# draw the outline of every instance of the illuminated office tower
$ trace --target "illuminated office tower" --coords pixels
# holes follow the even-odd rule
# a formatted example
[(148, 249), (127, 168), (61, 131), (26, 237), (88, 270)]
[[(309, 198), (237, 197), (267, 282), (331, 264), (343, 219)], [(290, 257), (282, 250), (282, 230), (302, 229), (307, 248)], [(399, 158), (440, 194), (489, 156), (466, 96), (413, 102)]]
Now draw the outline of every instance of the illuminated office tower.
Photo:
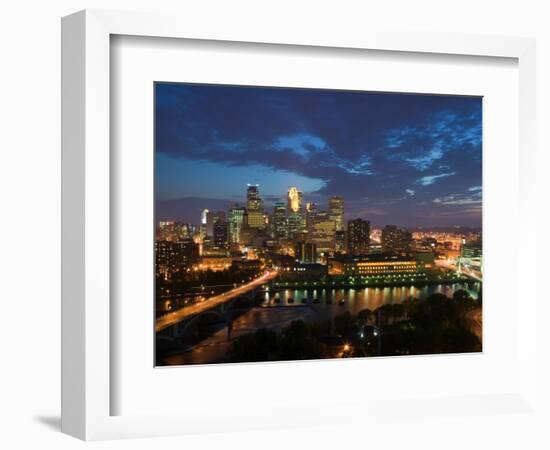
[(199, 230), (199, 235), (201, 239), (205, 239), (204, 238), (207, 234), (207, 218), (209, 211), (208, 209), (203, 209), (201, 213), (201, 216)]
[(229, 242), (232, 244), (237, 244), (241, 243), (241, 234), (245, 219), (245, 209), (236, 204), (230, 208), (229, 213), (228, 219), (229, 229)]
[(356, 219), (348, 222), (347, 240), (348, 242), (348, 253), (352, 255), (365, 255), (369, 253), (370, 237), (370, 222), (362, 219)]
[(276, 239), (286, 239), (288, 236), (288, 224), (287, 220), (286, 207), (285, 203), (281, 202), (277, 202), (274, 206), (273, 221), (274, 234)]
[(335, 221), (335, 225), (336, 231), (343, 231), (344, 227), (343, 219), (344, 213), (344, 201), (343, 197), (337, 196), (332, 196), (329, 200), (329, 214), (331, 217), (331, 219)]
[(257, 229), (261, 229), (265, 228), (265, 220), (264, 213), (260, 211), (248, 211), (247, 216), (247, 223), (248, 227)]
[(334, 252), (335, 248), (335, 222), (330, 217), (328, 213), (323, 211), (316, 214), (311, 226), (311, 232), (309, 236), (309, 241), (316, 245), (317, 253), (324, 254)]
[(259, 189), (259, 185), (255, 185), (247, 184), (247, 204), (246, 209), (247, 207), (248, 212), (254, 212), (256, 211), (261, 212), (263, 209), (262, 198), (261, 200)]
[(288, 238), (293, 238), (305, 228), (305, 218), (302, 209), (302, 205), (303, 193), (295, 187), (291, 187), (288, 192), (287, 197), (287, 211), (288, 233)]
[(206, 225), (207, 221), (207, 218), (209, 211), (208, 209), (203, 209), (201, 213), (201, 225)]
[(262, 229), (266, 227), (265, 220), (263, 209), (263, 203), (260, 194), (258, 185), (250, 185), (250, 183), (247, 187), (247, 223), (248, 227), (256, 229)]

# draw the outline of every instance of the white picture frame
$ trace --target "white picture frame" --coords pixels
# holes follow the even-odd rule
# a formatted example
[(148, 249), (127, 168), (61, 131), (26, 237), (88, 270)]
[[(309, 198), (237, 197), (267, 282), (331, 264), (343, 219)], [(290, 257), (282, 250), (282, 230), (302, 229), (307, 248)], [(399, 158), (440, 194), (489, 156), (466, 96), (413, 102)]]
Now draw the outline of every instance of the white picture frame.
[[(110, 40), (112, 35), (154, 37), (289, 45), (417, 53), (512, 58), (518, 61), (519, 87), (519, 162), (518, 207), (525, 229), (535, 228), (534, 185), (532, 175), (535, 163), (535, 43), (533, 39), (429, 33), (399, 33), (380, 30), (351, 30), (334, 34), (312, 27), (307, 34), (297, 29), (285, 29), (256, 22), (237, 29), (222, 21), (208, 24), (194, 22), (192, 17), (175, 17), (167, 15), (88, 10), (65, 17), (62, 23), (62, 173), (62, 431), (85, 440), (154, 436), (226, 430), (245, 430), (263, 427), (260, 413), (257, 421), (241, 422), (217, 417), (207, 420), (199, 415), (192, 417), (175, 414), (112, 415), (112, 390), (116, 388), (111, 381), (111, 335), (116, 324), (111, 321), (110, 303), (111, 219), (110, 202), (113, 177), (110, 167)], [(481, 405), (483, 413), (492, 414), (505, 407), (516, 412), (536, 411), (536, 334), (535, 319), (518, 313), (517, 324), (521, 338), (519, 378), (515, 391), (488, 396), (474, 395), (463, 398), (442, 398), (407, 401), (404, 407), (412, 413), (437, 405), (442, 414), (470, 415), (472, 404)], [(318, 405), (306, 405), (292, 413), (283, 406), (268, 426), (324, 423), (354, 416), (359, 411), (364, 415), (385, 414), (393, 421), (393, 403), (358, 404), (319, 413)], [(528, 240), (519, 250), (519, 258), (535, 262), (536, 243)], [(528, 277), (527, 269), (519, 268), (518, 280)], [(534, 304), (537, 296), (533, 293), (524, 302)]]

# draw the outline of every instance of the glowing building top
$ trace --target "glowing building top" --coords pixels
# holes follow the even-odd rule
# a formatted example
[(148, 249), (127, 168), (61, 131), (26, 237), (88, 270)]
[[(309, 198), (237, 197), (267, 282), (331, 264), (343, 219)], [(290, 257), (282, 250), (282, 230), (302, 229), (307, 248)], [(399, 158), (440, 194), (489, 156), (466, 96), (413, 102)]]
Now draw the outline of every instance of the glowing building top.
[(288, 210), (291, 212), (297, 213), (301, 210), (302, 202), (302, 197), (303, 195), (301, 191), (300, 191), (295, 187), (291, 187), (288, 192)]
[(201, 213), (201, 224), (206, 225), (207, 222), (207, 218), (209, 211), (208, 209), (204, 209)]

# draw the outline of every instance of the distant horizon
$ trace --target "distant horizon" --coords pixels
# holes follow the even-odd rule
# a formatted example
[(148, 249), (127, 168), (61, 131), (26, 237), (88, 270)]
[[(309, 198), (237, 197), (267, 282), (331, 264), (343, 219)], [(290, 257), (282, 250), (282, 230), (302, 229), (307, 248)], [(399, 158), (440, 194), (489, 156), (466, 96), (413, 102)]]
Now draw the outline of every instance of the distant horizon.
[(272, 213), (275, 201), (285, 201), (288, 188), (293, 185), (303, 192), (304, 202), (314, 201), (319, 210), (327, 210), (330, 196), (342, 196), (345, 202), (345, 221), (355, 218), (367, 219), (376, 227), (394, 225), (405, 228), (482, 228), (482, 185), (481, 168), (482, 146), (482, 106), (480, 97), (380, 93), (369, 92), (166, 83), (155, 83), (156, 220), (171, 220), (198, 225), (202, 209), (226, 211), (231, 203), (246, 206), (246, 184), (259, 184), (266, 212)]

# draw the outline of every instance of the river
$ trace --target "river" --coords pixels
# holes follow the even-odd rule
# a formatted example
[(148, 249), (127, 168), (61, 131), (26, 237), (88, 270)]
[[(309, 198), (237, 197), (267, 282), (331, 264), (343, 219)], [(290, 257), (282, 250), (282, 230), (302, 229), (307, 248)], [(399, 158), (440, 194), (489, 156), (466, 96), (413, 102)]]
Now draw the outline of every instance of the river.
[[(346, 311), (354, 315), (366, 308), (373, 310), (384, 304), (399, 303), (411, 297), (423, 299), (434, 293), (440, 293), (450, 297), (458, 290), (463, 289), (469, 292), (470, 296), (477, 298), (481, 289), (481, 282), (429, 285), (418, 287), (413, 286), (393, 287), (379, 287), (340, 289), (288, 289), (265, 294), (262, 305), (248, 310), (233, 321), (232, 338), (263, 328), (269, 328), (277, 331), (294, 320), (300, 319), (310, 323), (326, 321)], [(218, 363), (223, 362), (231, 343), (228, 339), (226, 327), (219, 327), (210, 335), (192, 348), (172, 353), (161, 358), (160, 365), (180, 365)]]

